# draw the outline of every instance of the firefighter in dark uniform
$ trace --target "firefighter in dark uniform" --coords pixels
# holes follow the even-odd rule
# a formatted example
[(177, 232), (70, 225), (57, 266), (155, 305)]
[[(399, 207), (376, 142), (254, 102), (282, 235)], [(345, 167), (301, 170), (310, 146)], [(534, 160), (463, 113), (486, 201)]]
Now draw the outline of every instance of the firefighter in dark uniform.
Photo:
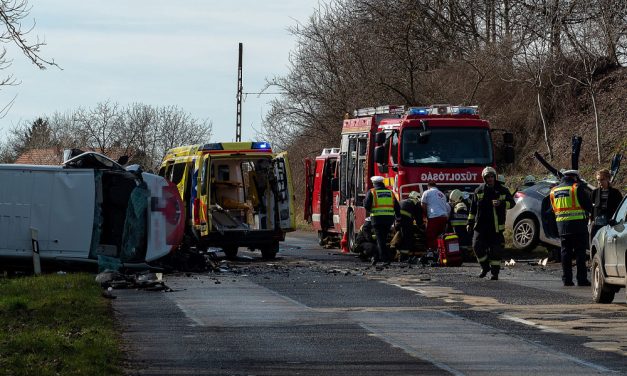
[(418, 192), (413, 191), (409, 194), (408, 198), (400, 202), (400, 221), (399, 223), (402, 240), (400, 249), (413, 251), (415, 247), (415, 238), (417, 229), (423, 226), (423, 215), (422, 208), (419, 201), (420, 196)]
[(463, 250), (465, 258), (470, 253), (470, 249), (472, 245), (472, 240), (470, 235), (467, 230), (468, 214), (468, 206), (464, 201), (464, 197), (463, 192), (455, 188), (449, 195), (449, 203), (451, 207), (451, 213), (449, 219), (449, 223), (454, 233), (458, 236), (460, 248)]
[(555, 215), (561, 242), (561, 257), (563, 273), (562, 279), (564, 286), (573, 286), (572, 258), (574, 253), (577, 269), (577, 282), (579, 286), (591, 286), (587, 277), (586, 256), (586, 251), (588, 244), (588, 237), (587, 214), (593, 209), (589, 196), (579, 184), (579, 174), (577, 170), (567, 170), (563, 174), (560, 184), (553, 188), (550, 193), (551, 206)]
[(384, 182), (384, 178), (380, 176), (373, 176), (371, 179), (374, 187), (368, 191), (364, 201), (364, 206), (367, 213), (371, 218), (379, 250), (378, 256), (373, 257), (372, 264), (375, 265), (379, 261), (389, 264), (392, 258), (387, 243), (387, 239), (392, 226), (399, 217), (400, 213), (400, 206), (393, 192), (385, 187)]
[(358, 254), (361, 259), (365, 261), (370, 260), (374, 255), (378, 255), (378, 248), (370, 217), (367, 217), (365, 221), (356, 235), (354, 248), (350, 251)]
[(471, 207), (468, 217), (467, 231), (473, 234), (472, 246), (482, 270), (479, 277), (484, 278), (490, 270), (492, 275), (490, 280), (498, 280), (504, 244), (504, 239), (503, 235), (506, 211), (515, 206), (515, 202), (508, 189), (501, 185), (497, 180), (497, 173), (493, 167), (485, 167), (482, 172), (484, 183), (477, 188), (471, 202)]

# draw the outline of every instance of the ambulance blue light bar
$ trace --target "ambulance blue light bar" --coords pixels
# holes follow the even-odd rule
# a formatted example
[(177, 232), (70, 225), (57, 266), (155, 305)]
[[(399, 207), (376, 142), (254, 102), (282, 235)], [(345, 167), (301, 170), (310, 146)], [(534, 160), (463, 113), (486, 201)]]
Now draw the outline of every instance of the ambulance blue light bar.
[(271, 149), (271, 147), (270, 143), (266, 142), (252, 142), (251, 150), (252, 149)]
[(213, 150), (223, 150), (223, 147), (221, 143), (207, 143), (209, 144), (204, 144), (201, 149), (202, 150), (208, 150), (206, 151)]

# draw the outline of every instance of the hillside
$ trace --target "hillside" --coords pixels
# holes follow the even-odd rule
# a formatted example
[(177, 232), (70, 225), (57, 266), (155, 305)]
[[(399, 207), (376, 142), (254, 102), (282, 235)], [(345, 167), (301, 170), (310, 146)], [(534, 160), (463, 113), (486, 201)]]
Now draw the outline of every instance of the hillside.
[[(601, 168), (609, 168), (611, 159), (614, 153), (620, 152), (624, 154), (627, 150), (627, 68), (619, 68), (598, 77), (596, 88), (597, 93), (596, 100), (599, 118), (602, 164), (597, 163), (596, 137), (594, 123), (594, 113), (589, 94), (583, 90), (574, 91), (571, 102), (561, 104), (561, 110), (556, 114), (554, 123), (549, 126), (549, 136), (552, 142), (554, 157), (552, 164), (558, 168), (570, 168), (571, 139), (573, 135), (582, 136), (583, 140), (580, 161), (580, 169), (583, 177), (595, 185), (594, 172)], [(507, 173), (514, 180), (518, 177), (530, 174), (541, 176), (547, 173), (546, 169), (535, 160), (533, 154), (535, 150), (545, 156), (549, 155), (542, 135), (539, 131), (535, 139), (531, 138), (526, 142), (518, 140), (517, 160), (515, 165), (508, 169)], [(624, 160), (614, 185), (624, 191), (627, 189), (627, 160)]]

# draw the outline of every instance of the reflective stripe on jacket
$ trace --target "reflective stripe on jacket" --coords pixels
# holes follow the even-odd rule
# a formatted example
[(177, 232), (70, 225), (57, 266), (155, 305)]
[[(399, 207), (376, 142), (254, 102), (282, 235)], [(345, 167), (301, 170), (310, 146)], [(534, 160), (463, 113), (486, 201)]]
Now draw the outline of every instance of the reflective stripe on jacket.
[(394, 204), (394, 200), (393, 193), (390, 189), (374, 189), (374, 188), (370, 190), (372, 194), (373, 200), (372, 207), (370, 211), (372, 216), (395, 216)]
[[(497, 182), (492, 188), (488, 187), (485, 183), (480, 185), (475, 191), (468, 216), (468, 223), (474, 231), (483, 232), (493, 231), (497, 233), (503, 232), (505, 228), (505, 220), (507, 210), (515, 206), (515, 202), (508, 189)], [(492, 204), (492, 200), (496, 200), (500, 201), (500, 205), (496, 207)]]
[(465, 211), (454, 211), (451, 215), (450, 222), (451, 226), (466, 226), (467, 224), (468, 217), (468, 213)]
[(583, 220), (587, 217), (585, 211), (580, 204), (577, 195), (578, 184), (575, 183), (571, 186), (561, 186), (555, 187), (551, 190), (550, 195), (551, 204), (556, 217), (557, 222), (576, 220)]

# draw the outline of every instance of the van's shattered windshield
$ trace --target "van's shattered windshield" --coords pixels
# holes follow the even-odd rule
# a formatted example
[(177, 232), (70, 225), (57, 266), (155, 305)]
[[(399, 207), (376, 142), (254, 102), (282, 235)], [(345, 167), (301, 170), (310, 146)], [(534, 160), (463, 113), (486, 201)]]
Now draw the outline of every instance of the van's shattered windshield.
[(490, 135), (488, 129), (474, 128), (469, 129), (457, 128), (429, 128), (430, 135), (421, 137), (422, 128), (410, 128), (404, 130), (402, 134), (402, 142), (401, 149), (403, 165), (453, 165), (457, 166), (470, 165), (493, 165), (493, 153)]

